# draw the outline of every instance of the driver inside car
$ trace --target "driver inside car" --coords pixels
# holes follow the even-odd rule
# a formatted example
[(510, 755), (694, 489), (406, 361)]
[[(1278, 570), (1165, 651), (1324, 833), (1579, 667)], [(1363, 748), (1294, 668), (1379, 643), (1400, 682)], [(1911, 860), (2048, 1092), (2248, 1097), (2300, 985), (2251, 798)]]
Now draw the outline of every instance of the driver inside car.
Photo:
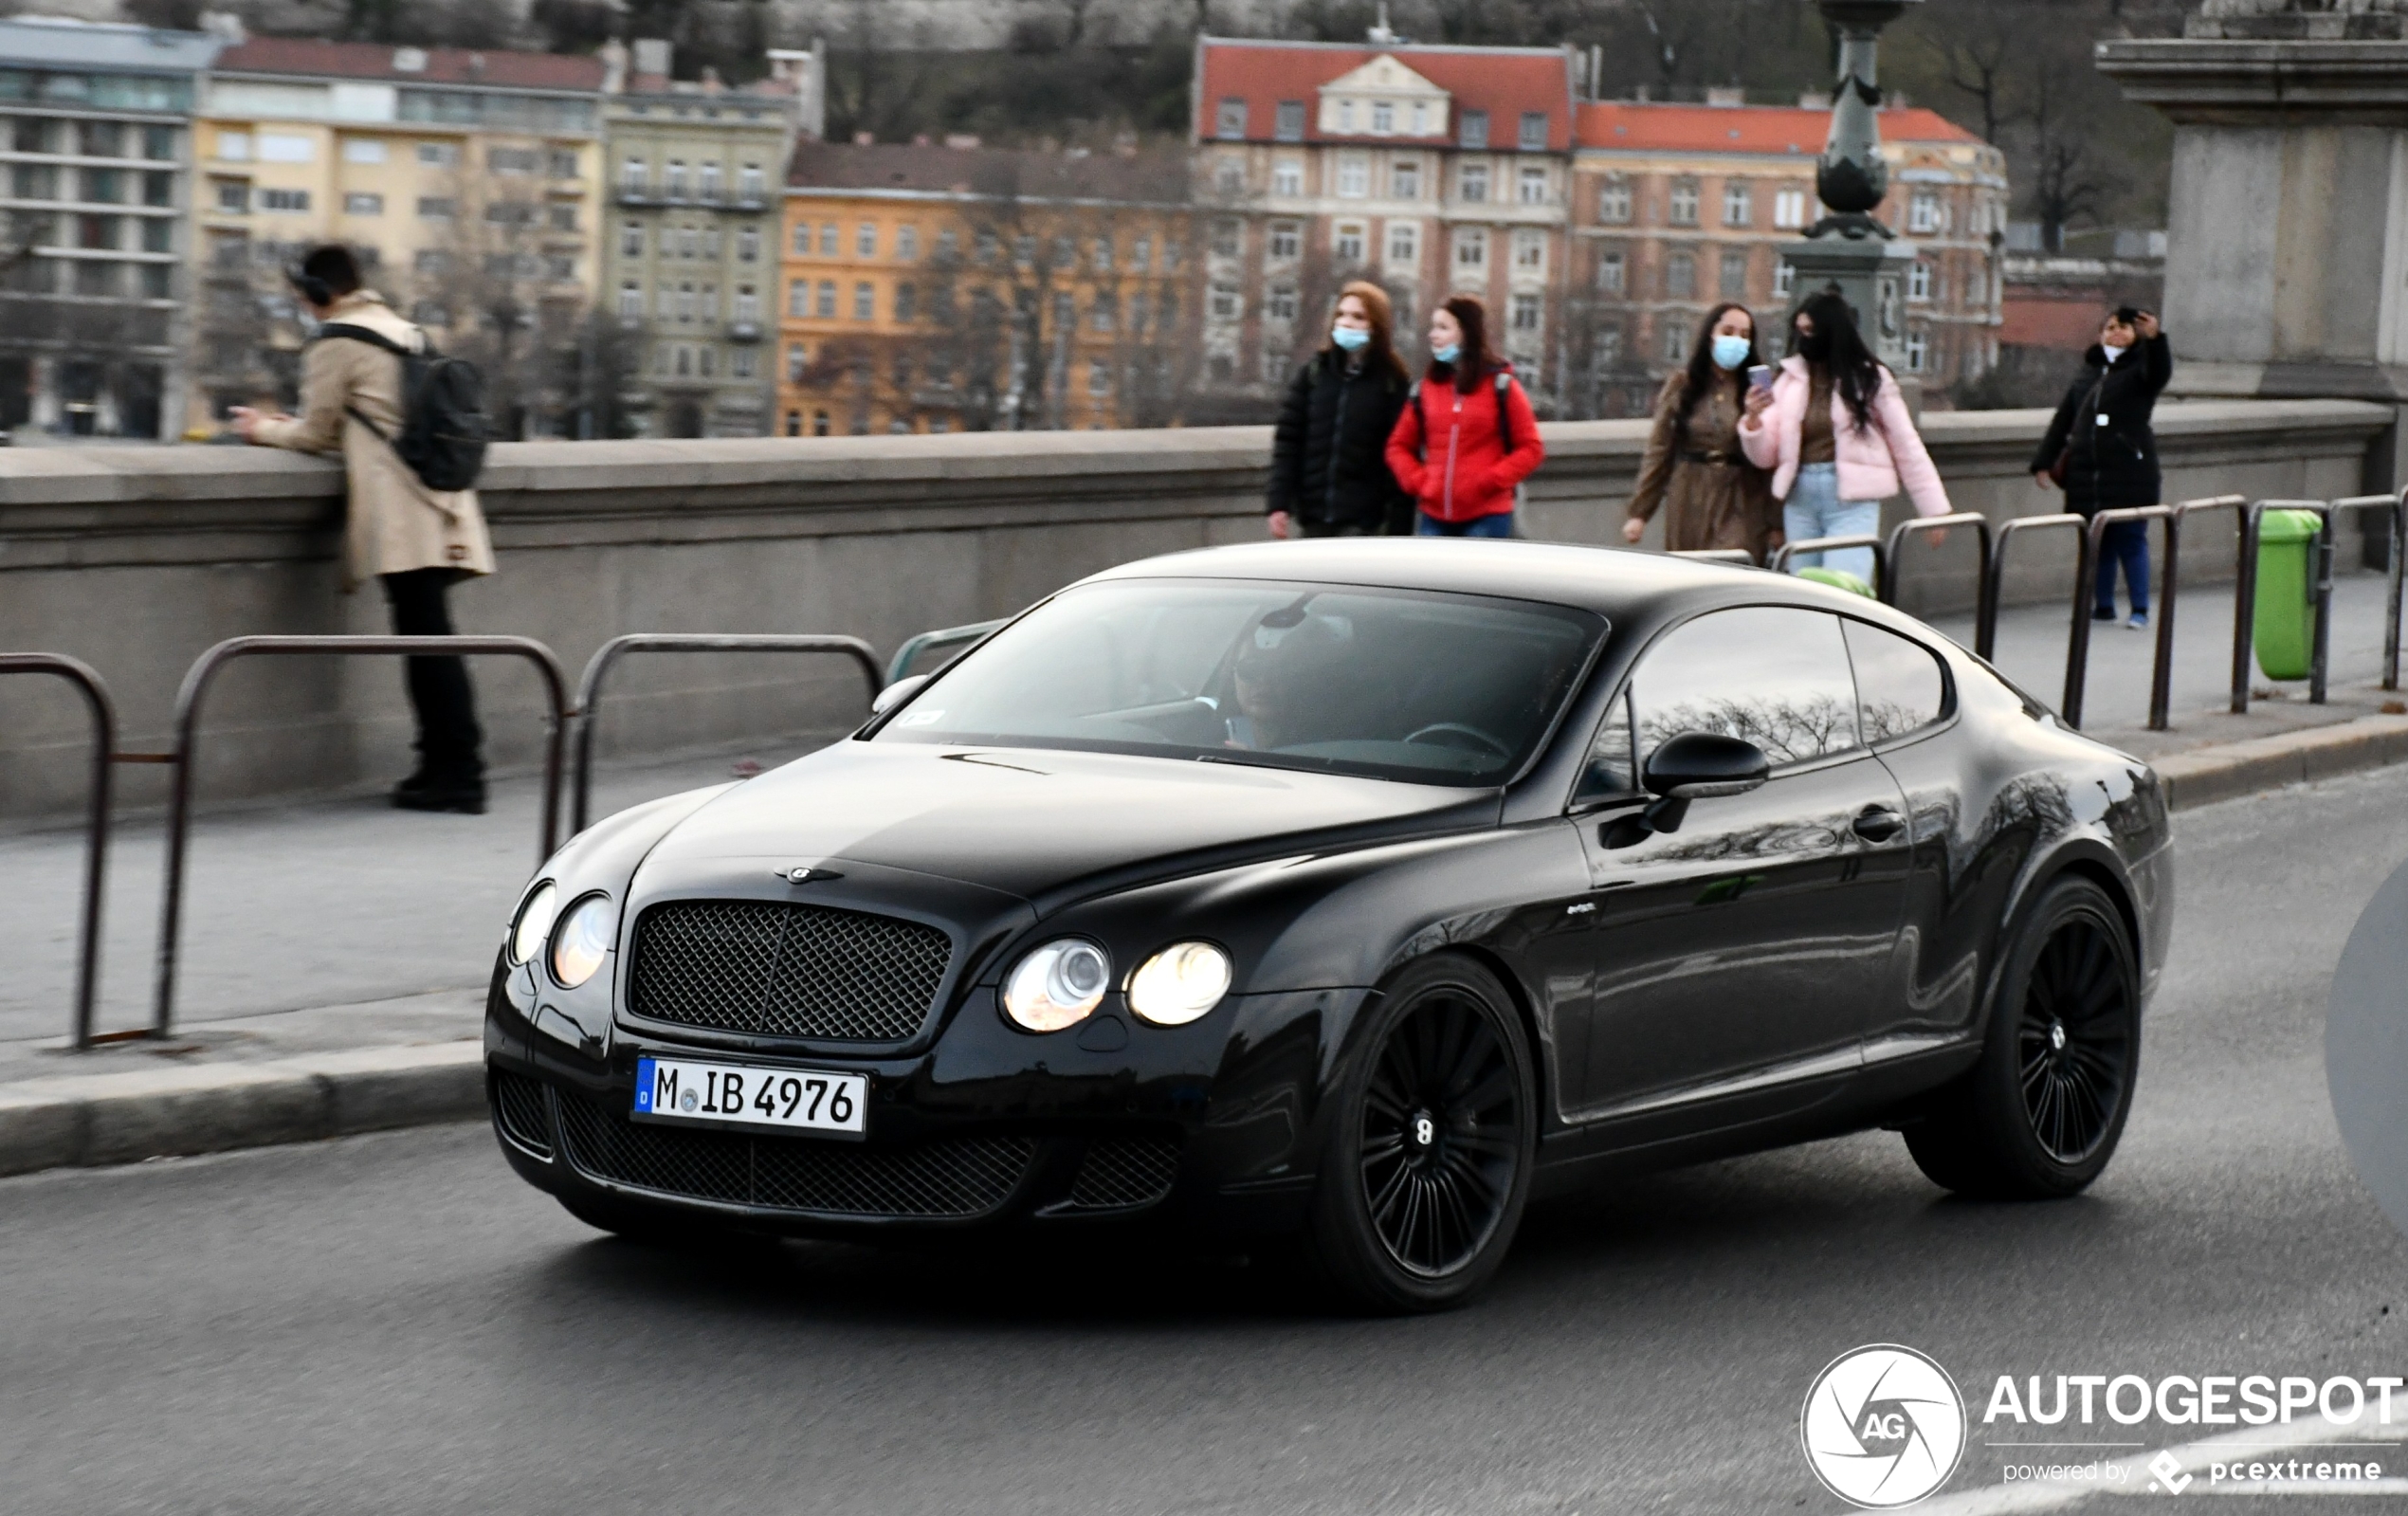
[(1294, 607), (1263, 617), (1242, 643), (1231, 674), (1236, 711), (1227, 719), (1225, 747), (1268, 753), (1309, 741), (1304, 725), (1317, 708), (1326, 717), (1325, 703), (1337, 693), (1333, 681), (1341, 674), (1348, 639), (1331, 618), (1306, 615)]

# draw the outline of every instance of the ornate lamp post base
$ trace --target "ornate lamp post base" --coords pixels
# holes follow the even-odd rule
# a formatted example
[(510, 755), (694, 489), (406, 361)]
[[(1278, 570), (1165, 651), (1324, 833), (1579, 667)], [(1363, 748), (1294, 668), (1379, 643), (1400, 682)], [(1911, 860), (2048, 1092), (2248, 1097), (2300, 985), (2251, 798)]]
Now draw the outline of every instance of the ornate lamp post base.
[(1877, 51), (1880, 29), (1924, 0), (1814, 0), (1841, 41), (1831, 133), (1817, 170), (1817, 195), (1828, 212), (1802, 240), (1783, 247), (1782, 256), (1793, 271), (1791, 315), (1811, 297), (1835, 289), (1851, 305), (1869, 346), (1893, 370), (1903, 370), (1905, 358), (1904, 294), (1906, 277), (1916, 253), (1875, 217), (1888, 189), (1888, 167), (1881, 153), (1878, 119)]

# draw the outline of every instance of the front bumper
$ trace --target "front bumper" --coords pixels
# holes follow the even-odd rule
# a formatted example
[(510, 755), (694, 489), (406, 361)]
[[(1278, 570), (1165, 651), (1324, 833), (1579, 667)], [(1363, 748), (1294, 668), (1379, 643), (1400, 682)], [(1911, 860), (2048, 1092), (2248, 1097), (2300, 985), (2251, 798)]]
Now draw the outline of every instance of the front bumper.
[[(1323, 1048), (1363, 1001), (1360, 990), (1236, 997), (1186, 1029), (1135, 1026), (1108, 1010), (1067, 1032), (1033, 1037), (1007, 1025), (985, 990), (970, 991), (925, 1050), (905, 1057), (851, 1058), (762, 1045), (739, 1053), (615, 1024), (606, 1036), (574, 1041), (537, 1027), (533, 1006), (504, 973), (489, 996), (485, 1036), (489, 1101), (502, 1151), (526, 1180), (571, 1202), (587, 1199), (791, 1235), (860, 1235), (868, 1231), (1144, 1223), (1243, 1233), (1294, 1229), (1311, 1194), (1312, 1129)], [(637, 1059), (650, 1053), (861, 1073), (869, 1079), (867, 1139), (852, 1141), (630, 1121)]]

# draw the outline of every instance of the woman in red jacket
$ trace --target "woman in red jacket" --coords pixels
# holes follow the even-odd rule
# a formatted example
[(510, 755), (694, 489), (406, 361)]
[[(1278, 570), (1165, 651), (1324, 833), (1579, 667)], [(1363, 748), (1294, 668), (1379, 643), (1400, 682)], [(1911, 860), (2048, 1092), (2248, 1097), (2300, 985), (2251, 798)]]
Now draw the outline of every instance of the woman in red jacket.
[(1528, 397), (1487, 342), (1485, 308), (1476, 298), (1458, 294), (1432, 313), (1430, 327), (1431, 363), (1387, 442), (1386, 461), (1400, 484), (1418, 503), (1416, 536), (1507, 538), (1513, 536), (1516, 489), (1543, 461), (1544, 452)]

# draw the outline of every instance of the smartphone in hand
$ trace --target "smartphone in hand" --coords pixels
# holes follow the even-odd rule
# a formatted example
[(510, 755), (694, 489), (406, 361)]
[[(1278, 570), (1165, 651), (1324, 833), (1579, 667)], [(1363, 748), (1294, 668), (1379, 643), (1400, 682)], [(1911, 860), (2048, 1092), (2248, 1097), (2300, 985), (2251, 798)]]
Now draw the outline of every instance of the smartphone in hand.
[(1752, 387), (1762, 392), (1769, 393), (1773, 386), (1775, 370), (1766, 365), (1756, 365), (1751, 367), (1747, 372), (1748, 380)]

